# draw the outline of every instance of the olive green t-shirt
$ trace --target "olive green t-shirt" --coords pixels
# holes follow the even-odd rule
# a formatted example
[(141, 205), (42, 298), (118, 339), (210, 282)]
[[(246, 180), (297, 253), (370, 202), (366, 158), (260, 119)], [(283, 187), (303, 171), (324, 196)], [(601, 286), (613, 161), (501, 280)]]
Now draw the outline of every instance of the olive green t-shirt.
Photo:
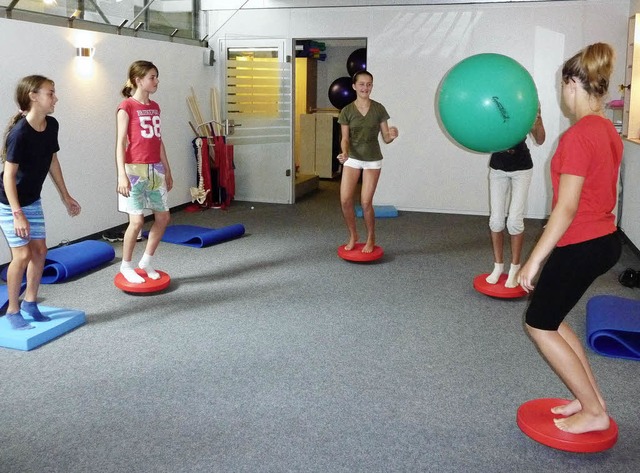
[(349, 152), (350, 157), (363, 161), (377, 161), (383, 159), (378, 138), (381, 123), (389, 119), (389, 115), (383, 105), (371, 99), (370, 107), (365, 117), (359, 112), (354, 102), (350, 103), (341, 110), (338, 119), (339, 124), (349, 126), (349, 139), (350, 141)]

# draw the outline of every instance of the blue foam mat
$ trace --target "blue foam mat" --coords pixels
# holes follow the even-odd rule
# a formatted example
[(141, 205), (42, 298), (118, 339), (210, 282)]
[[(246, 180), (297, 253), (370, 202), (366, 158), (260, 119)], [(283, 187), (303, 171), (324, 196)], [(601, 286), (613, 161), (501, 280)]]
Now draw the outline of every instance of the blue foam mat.
[(18, 330), (12, 329), (9, 321), (4, 316), (0, 318), (0, 346), (3, 347), (26, 351), (31, 350), (44, 344), (70, 331), (86, 322), (85, 312), (74, 310), (43, 306), (38, 306), (42, 314), (49, 316), (53, 320), (46, 322), (35, 322), (23, 313), (25, 320), (32, 324), (36, 328), (25, 330)]
[[(198, 248), (202, 248), (233, 239), (241, 237), (245, 232), (245, 227), (241, 224), (236, 224), (216, 229), (190, 225), (171, 225), (167, 227), (161, 241), (176, 244)], [(144, 237), (148, 237), (148, 232), (143, 232)]]
[[(51, 284), (60, 282), (96, 268), (114, 259), (115, 255), (115, 251), (112, 246), (105, 242), (92, 240), (83, 241), (52, 249), (48, 251), (46, 259), (41, 284)], [(6, 281), (7, 267), (2, 272), (1, 278)]]
[[(390, 218), (398, 216), (398, 212), (395, 206), (389, 205), (374, 205), (374, 214), (376, 218)], [(355, 209), (356, 217), (363, 217), (363, 211), (361, 205), (356, 205)]]
[(587, 343), (595, 352), (605, 356), (636, 360), (640, 360), (640, 300), (635, 300), (609, 295), (593, 296), (587, 303), (586, 333)]

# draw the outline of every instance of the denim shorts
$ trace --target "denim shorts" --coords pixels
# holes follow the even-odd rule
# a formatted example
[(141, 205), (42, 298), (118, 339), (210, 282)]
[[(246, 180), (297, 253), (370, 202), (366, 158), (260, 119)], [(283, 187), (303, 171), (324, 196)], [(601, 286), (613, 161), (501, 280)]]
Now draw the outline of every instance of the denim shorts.
[(46, 239), (46, 235), (44, 217), (41, 201), (40, 199), (30, 205), (21, 207), (22, 211), (29, 223), (29, 236), (25, 238), (21, 238), (15, 234), (14, 217), (10, 206), (0, 203), (0, 227), (6, 238), (9, 247), (14, 248), (27, 245), (31, 240), (42, 239)]

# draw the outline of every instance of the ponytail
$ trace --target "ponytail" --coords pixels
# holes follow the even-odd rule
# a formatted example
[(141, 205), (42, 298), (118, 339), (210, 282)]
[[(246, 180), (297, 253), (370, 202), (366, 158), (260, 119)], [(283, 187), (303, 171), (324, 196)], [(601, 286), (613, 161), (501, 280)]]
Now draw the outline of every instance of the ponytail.
[(571, 58), (565, 62), (562, 71), (563, 80), (567, 82), (572, 78), (578, 79), (584, 89), (588, 94), (598, 98), (604, 97), (608, 92), (610, 77), (612, 73), (615, 60), (615, 51), (609, 44), (603, 43), (596, 43), (588, 46)]
[(127, 79), (121, 91), (122, 95), (126, 98), (132, 97), (132, 93), (135, 88), (131, 80)]
[(12, 128), (25, 116), (25, 112), (21, 110), (10, 119), (4, 134), (1, 152), (0, 153), (0, 162), (4, 163), (6, 161), (7, 147), (6, 141), (9, 134)]

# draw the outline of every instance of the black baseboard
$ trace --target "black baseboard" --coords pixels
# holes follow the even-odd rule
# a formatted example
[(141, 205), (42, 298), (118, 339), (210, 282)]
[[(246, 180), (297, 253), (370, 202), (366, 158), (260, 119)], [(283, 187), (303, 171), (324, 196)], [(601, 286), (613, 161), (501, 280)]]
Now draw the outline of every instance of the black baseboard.
[(618, 227), (619, 233), (621, 235), (623, 242), (623, 244), (627, 245), (638, 258), (640, 258), (640, 250), (627, 236), (624, 232), (623, 230)]

